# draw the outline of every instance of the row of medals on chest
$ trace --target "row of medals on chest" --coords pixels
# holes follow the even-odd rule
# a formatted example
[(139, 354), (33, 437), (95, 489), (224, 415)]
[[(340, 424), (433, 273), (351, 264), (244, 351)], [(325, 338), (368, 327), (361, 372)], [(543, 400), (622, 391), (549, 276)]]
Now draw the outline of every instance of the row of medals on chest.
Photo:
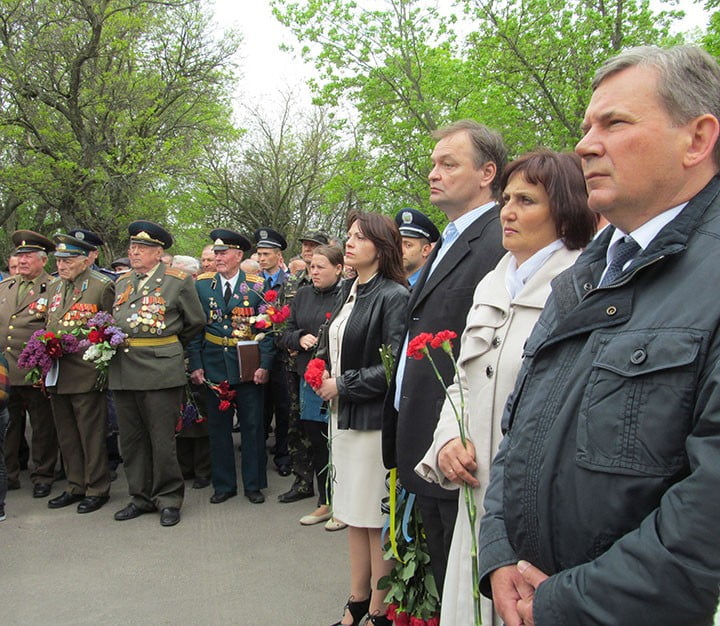
[[(148, 332), (151, 334), (161, 335), (166, 327), (165, 319), (166, 303), (165, 299), (160, 294), (160, 289), (157, 287), (153, 295), (149, 295), (149, 290), (143, 288), (143, 296), (140, 302), (140, 308), (125, 319), (129, 327), (133, 333), (144, 332)], [(132, 303), (129, 308), (135, 308), (136, 304)]]

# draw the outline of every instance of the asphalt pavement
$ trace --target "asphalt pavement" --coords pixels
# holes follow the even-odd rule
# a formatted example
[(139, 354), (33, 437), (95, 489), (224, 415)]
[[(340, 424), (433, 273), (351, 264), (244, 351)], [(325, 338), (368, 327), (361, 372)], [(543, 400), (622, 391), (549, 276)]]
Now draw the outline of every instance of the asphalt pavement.
[[(252, 504), (240, 494), (221, 504), (209, 504), (212, 487), (196, 491), (187, 480), (181, 523), (173, 527), (160, 527), (159, 514), (149, 514), (124, 522), (114, 521), (113, 514), (128, 503), (126, 482), (120, 465), (119, 477), (112, 485), (110, 501), (99, 511), (78, 515), (75, 504), (60, 510), (47, 509), (47, 499), (34, 499), (28, 472), (21, 473), (21, 489), (8, 492), (6, 503), (7, 520), (0, 522), (0, 586), (3, 598), (0, 621), (4, 626), (27, 624), (78, 625), (82, 624), (257, 625), (326, 625), (340, 619), (349, 586), (347, 558), (347, 531), (327, 532), (322, 524), (306, 527), (299, 525), (299, 518), (315, 509), (316, 498), (289, 504), (277, 503), (277, 496), (291, 487), (293, 477), (281, 478), (268, 463), (269, 485), (265, 504)], [(54, 484), (50, 498), (62, 493), (65, 480)]]

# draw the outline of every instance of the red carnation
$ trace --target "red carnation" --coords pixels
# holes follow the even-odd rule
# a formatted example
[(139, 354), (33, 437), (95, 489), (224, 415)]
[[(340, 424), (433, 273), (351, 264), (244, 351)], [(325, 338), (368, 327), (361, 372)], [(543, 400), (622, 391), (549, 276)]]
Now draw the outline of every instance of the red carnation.
[(59, 339), (55, 338), (55, 336), (51, 333), (47, 333), (53, 336), (47, 340), (46, 347), (46, 351), (49, 357), (53, 359), (59, 359), (63, 354), (62, 346)]
[(101, 331), (95, 329), (90, 331), (88, 335), (88, 339), (91, 343), (96, 344), (104, 342), (104, 333)]
[(221, 412), (223, 412), (229, 410), (232, 406), (230, 402), (226, 400), (221, 400), (219, 403), (218, 407)]
[(262, 330), (267, 328), (271, 325), (265, 319), (261, 318), (255, 322), (255, 325), (257, 329)]
[(324, 372), (325, 372), (325, 363), (322, 359), (314, 358), (309, 362), (304, 375), (305, 381), (315, 390), (319, 389), (322, 385)]
[(424, 619), (413, 616), (410, 620), (410, 626), (426, 626), (427, 623)]
[(290, 313), (290, 308), (287, 304), (278, 311), (273, 312), (275, 313), (270, 314), (270, 318), (273, 323), (278, 324), (282, 323), (289, 317)]
[(398, 626), (410, 626), (410, 617), (408, 613), (404, 611), (397, 611), (394, 622)]
[(432, 341), (433, 337), (432, 333), (421, 333), (408, 342), (407, 356), (418, 360), (422, 359), (427, 349), (427, 344)]
[(440, 621), (439, 616), (440, 615), (435, 615), (427, 620), (427, 626), (439, 626)]
[(263, 297), (266, 302), (272, 302), (276, 301), (278, 296), (278, 292), (274, 290), (268, 290), (268, 291), (264, 293)]
[(393, 621), (395, 618), (399, 605), (392, 603), (388, 605), (388, 610), (387, 608), (386, 616), (389, 620)]
[(452, 345), (451, 340), (456, 339), (457, 335), (454, 331), (448, 330), (442, 330), (435, 334), (431, 342), (431, 348), (436, 349), (442, 346), (444, 350), (452, 349)]

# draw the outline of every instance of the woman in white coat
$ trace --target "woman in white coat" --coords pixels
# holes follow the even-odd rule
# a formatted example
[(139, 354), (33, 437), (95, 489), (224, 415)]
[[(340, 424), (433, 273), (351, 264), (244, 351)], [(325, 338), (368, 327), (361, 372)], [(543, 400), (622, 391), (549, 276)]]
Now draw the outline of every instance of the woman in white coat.
[[(464, 481), (472, 486), (478, 511), (477, 521), (482, 517), (482, 503), (489, 476), (489, 469), (502, 437), (501, 420), (503, 409), (521, 365), (523, 346), (549, 295), (553, 278), (574, 263), (581, 250), (592, 239), (596, 225), (595, 215), (588, 209), (584, 179), (577, 155), (540, 150), (523, 155), (508, 165), (502, 176), (503, 200), (501, 219), (504, 246), (508, 251), (496, 267), (477, 286), (461, 340), (458, 377), (448, 391), (459, 407), (459, 386), (463, 387), (468, 425), (468, 445), (465, 449), (461, 442), (455, 413), (446, 399), (431, 446), (416, 468), (419, 475), (448, 489), (457, 489)], [(441, 607), (441, 625), (472, 624), (474, 617), (470, 550), (471, 532), (467, 510), (461, 500), (455, 526), (446, 575)], [(483, 624), (502, 624), (493, 614), (491, 601), (483, 598), (481, 602)]]

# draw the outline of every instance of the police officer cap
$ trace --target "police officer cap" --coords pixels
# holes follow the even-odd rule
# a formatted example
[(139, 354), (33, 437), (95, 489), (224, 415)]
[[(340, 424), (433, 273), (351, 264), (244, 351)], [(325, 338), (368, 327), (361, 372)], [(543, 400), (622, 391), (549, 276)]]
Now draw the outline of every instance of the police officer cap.
[(128, 231), (130, 236), (130, 242), (132, 243), (150, 246), (160, 246), (165, 249), (170, 248), (173, 243), (173, 239), (170, 233), (158, 224), (149, 221), (141, 220), (132, 222), (128, 227)]
[(308, 231), (305, 235), (300, 237), (299, 240), (301, 242), (310, 242), (315, 243), (319, 245), (329, 245), (329, 239), (327, 235), (321, 231)]
[(426, 238), (432, 243), (436, 242), (440, 236), (438, 229), (428, 217), (420, 211), (412, 208), (404, 208), (395, 217), (395, 221), (403, 237), (416, 238)]
[(63, 258), (81, 256), (88, 256), (89, 252), (97, 250), (96, 246), (84, 240), (65, 234), (57, 234), (52, 238), (56, 243), (54, 257)]
[(15, 247), (14, 253), (31, 252), (43, 251), (47, 253), (52, 252), (55, 248), (53, 242), (46, 237), (36, 232), (28, 230), (16, 230), (11, 236), (11, 240)]
[(104, 242), (100, 236), (93, 232), (88, 230), (76, 228), (68, 231), (68, 235), (77, 239), (82, 240), (96, 247), (104, 246)]
[(241, 234), (231, 230), (225, 229), (215, 229), (210, 233), (210, 237), (213, 241), (213, 251), (220, 251), (230, 249), (237, 249), (247, 251), (251, 249), (251, 242)]
[(256, 247), (261, 248), (276, 248), (283, 250), (287, 247), (287, 243), (282, 234), (268, 227), (261, 227), (255, 231), (254, 236), (256, 243)]

